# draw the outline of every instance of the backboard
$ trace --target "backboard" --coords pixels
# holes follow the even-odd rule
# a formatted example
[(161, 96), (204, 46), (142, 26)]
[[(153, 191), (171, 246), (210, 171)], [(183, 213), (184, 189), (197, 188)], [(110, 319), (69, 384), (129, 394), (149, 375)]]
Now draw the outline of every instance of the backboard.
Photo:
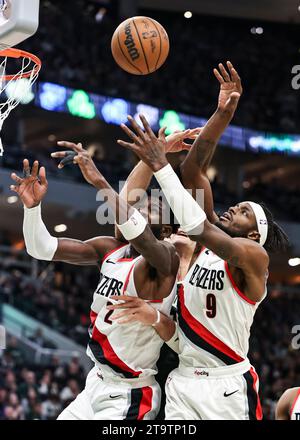
[(0, 50), (6, 49), (17, 45), (34, 34), (38, 28), (39, 20), (39, 8), (40, 0), (0, 0)]

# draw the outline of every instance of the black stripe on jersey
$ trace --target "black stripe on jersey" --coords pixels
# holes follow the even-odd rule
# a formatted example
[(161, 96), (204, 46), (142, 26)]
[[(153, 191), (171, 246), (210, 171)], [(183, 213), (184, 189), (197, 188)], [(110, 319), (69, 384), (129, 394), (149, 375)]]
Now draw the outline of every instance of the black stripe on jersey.
[(181, 308), (180, 299), (178, 299), (178, 322), (180, 328), (188, 339), (194, 344), (204, 350), (215, 356), (221, 360), (227, 365), (231, 365), (239, 363), (234, 359), (233, 359), (214, 347), (207, 342), (193, 330), (190, 327), (183, 317), (181, 312)]
[(256, 410), (258, 405), (258, 395), (255, 390), (254, 387), (254, 380), (250, 372), (250, 370), (243, 375), (244, 379), (245, 378), (247, 385), (247, 395), (249, 411), (249, 419), (252, 420), (257, 420), (256, 414)]
[(126, 416), (124, 420), (136, 420), (138, 419), (139, 411), (143, 394), (141, 388), (131, 389), (131, 402)]
[(112, 363), (108, 360), (105, 358), (104, 353), (100, 344), (96, 341), (92, 339), (91, 338), (88, 344), (96, 360), (100, 363), (108, 366), (115, 371), (115, 372), (120, 373), (126, 378), (137, 378), (132, 373), (125, 371), (121, 368)]

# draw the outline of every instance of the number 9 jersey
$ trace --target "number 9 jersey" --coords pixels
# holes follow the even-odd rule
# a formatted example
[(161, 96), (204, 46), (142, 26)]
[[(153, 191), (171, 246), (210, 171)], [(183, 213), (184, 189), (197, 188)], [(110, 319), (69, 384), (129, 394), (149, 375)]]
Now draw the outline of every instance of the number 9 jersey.
[(208, 249), (202, 248), (198, 257), (189, 270), (178, 291), (178, 314), (180, 361), (182, 365), (189, 367), (218, 367), (236, 364), (247, 359), (249, 344), (250, 330), (256, 310), (259, 304), (252, 301), (238, 289), (234, 282), (227, 263)]

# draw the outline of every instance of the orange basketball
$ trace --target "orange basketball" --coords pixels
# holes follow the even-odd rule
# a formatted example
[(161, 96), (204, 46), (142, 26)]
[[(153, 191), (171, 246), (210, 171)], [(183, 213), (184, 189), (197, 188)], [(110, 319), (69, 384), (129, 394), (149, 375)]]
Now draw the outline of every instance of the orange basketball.
[(131, 74), (140, 75), (146, 75), (155, 71), (161, 67), (167, 58), (169, 51), (169, 38), (164, 28), (156, 21), (150, 17), (137, 16), (128, 19), (121, 23), (115, 31), (112, 38), (111, 47), (113, 56), (117, 64), (123, 69)]

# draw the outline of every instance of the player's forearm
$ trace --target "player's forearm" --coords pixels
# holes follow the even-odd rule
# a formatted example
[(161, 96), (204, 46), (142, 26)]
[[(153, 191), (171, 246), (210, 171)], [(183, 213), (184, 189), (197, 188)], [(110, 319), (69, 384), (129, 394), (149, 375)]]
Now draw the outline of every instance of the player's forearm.
[(29, 255), (35, 258), (40, 260), (51, 261), (53, 258), (58, 246), (58, 238), (51, 236), (43, 222), (41, 215), (41, 205), (39, 205), (30, 209), (24, 206), (23, 232), (26, 249)]
[(154, 325), (154, 327), (159, 336), (166, 342), (171, 340), (173, 337), (176, 331), (176, 323), (169, 317), (160, 312), (160, 321), (159, 323)]
[(153, 174), (152, 170), (141, 160), (134, 168), (129, 175), (119, 195), (124, 199), (131, 205), (132, 205), (138, 201), (137, 199), (140, 195), (139, 193), (142, 191), (146, 191), (150, 184)]
[(206, 172), (210, 164), (219, 140), (231, 121), (234, 115), (234, 112), (225, 111), (217, 109), (216, 111), (208, 121), (195, 141), (186, 158), (181, 167), (182, 174), (187, 174), (191, 180), (193, 177), (193, 173), (198, 173), (199, 169), (204, 173)]
[(147, 222), (141, 214), (136, 209), (131, 206), (111, 188), (107, 181), (102, 177), (95, 185), (98, 190), (105, 190), (105, 194), (107, 198), (108, 203), (115, 214), (117, 225), (118, 228), (126, 240), (130, 242), (133, 246), (147, 261), (151, 266), (156, 268), (163, 274), (168, 275), (173, 272), (174, 256), (174, 252), (171, 252), (169, 247), (165, 246), (162, 242), (158, 241), (153, 234)]

